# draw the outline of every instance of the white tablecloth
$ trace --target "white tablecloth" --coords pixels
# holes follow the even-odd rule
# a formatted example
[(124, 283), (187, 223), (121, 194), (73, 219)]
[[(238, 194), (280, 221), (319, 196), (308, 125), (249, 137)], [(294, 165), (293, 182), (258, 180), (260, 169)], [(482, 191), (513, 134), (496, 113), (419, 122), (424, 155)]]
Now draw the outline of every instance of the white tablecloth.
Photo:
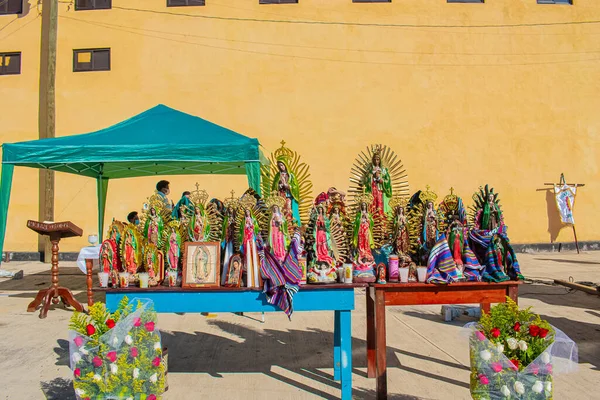
[(85, 259), (92, 259), (94, 268), (98, 267), (99, 263), (99, 259), (100, 245), (95, 246), (91, 246), (85, 247), (81, 249), (77, 259), (77, 265), (81, 271), (85, 274), (87, 273)]

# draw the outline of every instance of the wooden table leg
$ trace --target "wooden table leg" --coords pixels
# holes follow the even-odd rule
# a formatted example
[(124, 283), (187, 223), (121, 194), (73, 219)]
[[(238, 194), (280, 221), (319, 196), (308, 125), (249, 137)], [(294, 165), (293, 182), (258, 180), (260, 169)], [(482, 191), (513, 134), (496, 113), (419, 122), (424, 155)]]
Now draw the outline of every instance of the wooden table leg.
[(514, 302), (518, 304), (518, 285), (507, 286), (507, 296), (513, 300)]
[(490, 312), (491, 304), (489, 303), (481, 303), (480, 305), (482, 314), (484, 313), (489, 314)]
[(87, 294), (88, 306), (89, 306), (93, 305), (94, 301), (93, 300), (93, 293), (92, 289), (93, 283), (92, 279), (93, 261), (92, 259), (85, 259), (86, 267), (86, 272), (87, 278), (86, 282), (87, 286)]
[(372, 286), (366, 289), (366, 308), (367, 348), (367, 374), (368, 378), (376, 378), (376, 357), (375, 334), (375, 300), (374, 302), (375, 290)]
[(39, 318), (42, 319), (46, 318), (49, 310), (50, 305), (53, 299), (53, 296), (57, 294), (55, 290), (52, 286), (46, 293), (46, 297), (44, 299), (44, 304), (40, 311)]
[(351, 311), (346, 310), (344, 311), (335, 311), (339, 313), (340, 325), (340, 342), (341, 380), (341, 400), (352, 400), (352, 336), (351, 315)]
[(84, 311), (84, 307), (83, 306), (80, 302), (75, 299), (72, 293), (69, 289), (62, 287), (57, 288), (57, 292), (63, 301), (63, 303), (67, 306), (72, 306), (75, 310), (79, 312), (83, 312)]
[(376, 370), (377, 380), (376, 384), (377, 400), (383, 400), (387, 399), (387, 367), (386, 352), (387, 348), (386, 339), (386, 328), (385, 305), (385, 292), (382, 288), (381, 290), (375, 290), (375, 300), (376, 342)]
[(40, 290), (33, 301), (28, 305), (27, 311), (30, 312), (34, 312), (37, 308), (43, 302), (46, 292), (47, 294), (48, 289), (43, 289), (45, 290)]
[(340, 315), (340, 311), (336, 310), (334, 313), (334, 381), (341, 381), (341, 369), (340, 371), (341, 363), (341, 336)]

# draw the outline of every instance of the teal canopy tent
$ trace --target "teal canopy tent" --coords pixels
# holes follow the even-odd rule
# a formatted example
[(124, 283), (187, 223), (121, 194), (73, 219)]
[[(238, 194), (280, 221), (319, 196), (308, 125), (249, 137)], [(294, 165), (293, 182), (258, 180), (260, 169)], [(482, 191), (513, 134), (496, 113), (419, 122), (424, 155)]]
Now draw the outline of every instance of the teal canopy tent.
[(249, 187), (260, 193), (260, 165), (267, 162), (259, 147), (258, 139), (247, 137), (198, 117), (175, 110), (164, 105), (158, 105), (140, 114), (105, 129), (85, 134), (22, 142), (2, 145), (2, 169), (0, 185), (0, 253), (3, 249), (14, 166), (21, 166), (45, 169), (87, 176), (97, 180), (99, 233), (102, 237), (106, 198), (109, 179), (164, 175), (201, 174), (247, 174)]

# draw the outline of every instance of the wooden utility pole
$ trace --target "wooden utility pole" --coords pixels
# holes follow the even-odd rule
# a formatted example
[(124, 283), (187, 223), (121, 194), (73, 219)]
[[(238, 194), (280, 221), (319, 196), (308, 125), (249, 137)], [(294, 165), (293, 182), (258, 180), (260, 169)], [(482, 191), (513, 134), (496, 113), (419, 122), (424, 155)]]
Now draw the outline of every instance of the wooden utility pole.
[[(39, 139), (55, 137), (55, 85), (56, 67), (58, 0), (42, 0), (41, 54), (40, 61), (39, 92)], [(39, 221), (54, 221), (54, 194), (55, 184), (53, 171), (40, 169), (39, 174)], [(38, 250), (44, 253), (44, 262), (49, 263), (51, 259), (51, 244), (47, 236), (39, 236), (38, 243)]]

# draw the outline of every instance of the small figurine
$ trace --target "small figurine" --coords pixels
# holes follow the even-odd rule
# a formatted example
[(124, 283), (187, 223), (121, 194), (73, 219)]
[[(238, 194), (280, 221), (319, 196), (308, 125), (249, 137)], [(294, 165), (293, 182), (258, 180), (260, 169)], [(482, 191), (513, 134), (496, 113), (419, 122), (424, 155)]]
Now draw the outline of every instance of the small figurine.
[(155, 206), (150, 206), (148, 214), (145, 222), (144, 229), (144, 236), (149, 244), (160, 245), (164, 227), (162, 218), (157, 212)]
[[(235, 251), (235, 242), (236, 230), (235, 226), (237, 213), (240, 206), (238, 199), (234, 197), (234, 191), (231, 192), (231, 197), (224, 201), (224, 212), (220, 239), (223, 256), (223, 271), (221, 275), (221, 285), (226, 286), (230, 264)], [(240, 259), (240, 270), (242, 265), (241, 258)]]
[[(412, 196), (409, 205), (408, 222), (409, 236), (418, 238), (411, 246), (411, 252), (419, 265), (427, 265), (429, 256), (439, 237), (438, 228), (438, 216), (434, 204), (437, 198), (437, 194), (429, 190), (429, 186), (426, 186), (426, 191), (419, 191)], [(416, 280), (416, 276), (411, 275), (411, 280)]]
[(354, 269), (354, 278), (355, 282), (373, 282), (376, 280), (374, 268), (375, 264), (374, 257), (372, 253), (374, 246), (373, 232), (374, 226), (374, 222), (369, 210), (369, 206), (373, 200), (373, 196), (368, 193), (358, 197), (358, 208), (354, 220), (352, 236), (352, 243), (355, 256)]
[(179, 221), (171, 221), (168, 226), (163, 238), (164, 246), (164, 252), (166, 255), (167, 266), (169, 271), (178, 271), (180, 266), (181, 248), (182, 245), (181, 236), (179, 232)]
[(199, 184), (195, 183), (196, 189), (190, 193), (190, 199), (192, 205), (193, 205), (190, 228), (190, 236), (193, 241), (198, 242), (219, 241), (221, 236), (221, 221), (220, 214), (217, 208), (217, 203), (213, 201), (208, 202), (209, 194), (204, 190), (199, 188)]
[(286, 218), (284, 218), (280, 210), (285, 206), (285, 200), (276, 193), (275, 191), (270, 197), (266, 199), (266, 205), (270, 213), (269, 223), (267, 228), (268, 234), (268, 241), (271, 252), (279, 262), (283, 262), (285, 258), (289, 244), (289, 237), (288, 222)]
[(384, 264), (382, 263), (380, 263), (377, 268), (377, 283), (380, 284), (386, 284), (386, 268)]
[(144, 270), (148, 273), (149, 277), (149, 286), (156, 286), (162, 283), (164, 279), (165, 275), (164, 266), (164, 256), (162, 252), (153, 244), (148, 244), (144, 250), (144, 257), (143, 262)]
[(142, 239), (137, 229), (133, 225), (128, 225), (124, 230), (121, 246), (122, 269), (130, 274), (130, 282), (134, 282), (137, 278), (136, 274), (141, 266), (142, 262), (141, 256), (143, 243), (142, 244)]
[(258, 257), (257, 242), (260, 238), (260, 231), (258, 221), (259, 217), (257, 208), (256, 210), (257, 203), (256, 199), (250, 195), (244, 195), (240, 200), (241, 209), (243, 210), (243, 214), (238, 219), (239, 242), (241, 245), (240, 250), (244, 257), (245, 267), (247, 274), (247, 287), (260, 287), (260, 266)]
[(118, 286), (118, 274), (121, 268), (121, 263), (119, 258), (117, 245), (114, 239), (110, 238), (103, 241), (100, 248), (100, 265), (101, 271), (109, 273), (110, 280), (113, 287)]

